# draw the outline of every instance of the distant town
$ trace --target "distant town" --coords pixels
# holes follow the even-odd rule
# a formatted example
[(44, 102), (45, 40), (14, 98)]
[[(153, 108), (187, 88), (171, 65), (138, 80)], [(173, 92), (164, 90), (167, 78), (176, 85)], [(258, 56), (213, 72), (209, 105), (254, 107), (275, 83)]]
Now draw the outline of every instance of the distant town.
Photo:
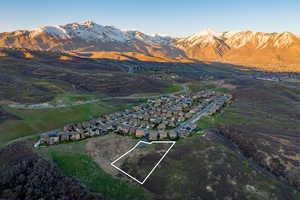
[(50, 145), (63, 142), (72, 141), (76, 141), (91, 137), (105, 135), (112, 132), (152, 141), (155, 140), (176, 139), (192, 135), (192, 134), (197, 127), (196, 123), (201, 117), (213, 115), (213, 114), (232, 101), (232, 95), (228, 94), (224, 94), (213, 90), (203, 90), (195, 94), (175, 95), (166, 95), (155, 98), (148, 99), (147, 102), (126, 110), (105, 115), (90, 121), (74, 124), (66, 125), (62, 131), (53, 131), (42, 134), (40, 139), (35, 145), (36, 147), (40, 145)]

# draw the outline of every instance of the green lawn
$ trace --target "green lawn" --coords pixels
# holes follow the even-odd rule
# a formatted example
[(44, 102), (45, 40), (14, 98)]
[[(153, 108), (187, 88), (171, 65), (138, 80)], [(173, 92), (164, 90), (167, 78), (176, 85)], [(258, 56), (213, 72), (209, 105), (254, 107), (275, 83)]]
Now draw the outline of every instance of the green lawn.
[(150, 199), (150, 195), (143, 190), (140, 186), (132, 185), (122, 180), (115, 178), (109, 174), (105, 172), (88, 156), (84, 154), (59, 151), (53, 151), (47, 152), (47, 156), (51, 158), (63, 171), (67, 176), (71, 176), (77, 178), (82, 183), (88, 187), (92, 192), (101, 193), (106, 198), (114, 200), (131, 200)]
[(202, 117), (199, 121), (198, 119), (197, 126), (200, 130), (208, 129), (206, 128), (212, 128), (216, 126), (216, 124), (220, 122), (221, 121), (221, 117), (217, 115), (212, 116), (208, 116)]
[(174, 86), (167, 88), (163, 88), (162, 90), (167, 93), (171, 93), (180, 92), (178, 91), (182, 90), (182, 86), (178, 85), (174, 85)]
[[(174, 86), (166, 88), (162, 88), (163, 93), (173, 93), (181, 91), (183, 89), (181, 85), (174, 85)], [(139, 93), (130, 95), (132, 97), (145, 97), (158, 96), (163, 94), (160, 93)]]
[(282, 81), (292, 82), (296, 83), (300, 83), (300, 80), (296, 79), (285, 79)]
[(224, 88), (219, 88), (216, 90), (222, 93), (230, 93), (230, 91), (228, 89)]
[[(217, 86), (213, 84), (209, 84), (197, 83), (190, 83), (187, 85), (189, 89), (192, 93), (200, 92), (199, 91), (207, 89), (215, 89)], [(222, 92), (221, 90), (220, 92)]]
[(97, 103), (92, 103), (75, 106), (71, 107), (55, 109), (21, 109), (11, 108), (6, 106), (2, 107), (7, 111), (21, 118), (23, 120), (7, 120), (0, 124), (0, 143), (4, 143), (17, 138), (26, 136), (36, 134), (47, 131), (61, 128), (66, 124), (89, 120), (99, 116), (99, 115), (113, 112), (124, 109), (130, 105), (118, 105), (106, 102), (95, 102)]

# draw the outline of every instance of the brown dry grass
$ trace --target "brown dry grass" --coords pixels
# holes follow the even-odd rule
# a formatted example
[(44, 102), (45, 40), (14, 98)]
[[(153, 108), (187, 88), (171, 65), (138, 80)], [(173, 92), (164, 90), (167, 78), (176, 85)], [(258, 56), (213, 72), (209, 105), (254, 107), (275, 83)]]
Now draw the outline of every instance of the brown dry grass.
[(72, 60), (72, 58), (68, 56), (61, 56), (60, 55), (59, 60), (63, 60), (67, 61), (68, 60)]
[(8, 55), (3, 52), (0, 52), (0, 57), (4, 57)]
[(145, 61), (162, 62), (193, 62), (192, 60), (181, 58), (173, 58), (162, 56), (154, 56), (146, 55), (141, 53), (131, 52), (125, 52), (107, 51), (95, 51), (91, 52), (81, 52), (71, 53), (74, 54), (80, 57), (97, 58), (104, 58), (120, 60), (130, 60), (137, 59), (141, 61)]
[(24, 57), (28, 59), (31, 59), (35, 57), (29, 52), (23, 52)]

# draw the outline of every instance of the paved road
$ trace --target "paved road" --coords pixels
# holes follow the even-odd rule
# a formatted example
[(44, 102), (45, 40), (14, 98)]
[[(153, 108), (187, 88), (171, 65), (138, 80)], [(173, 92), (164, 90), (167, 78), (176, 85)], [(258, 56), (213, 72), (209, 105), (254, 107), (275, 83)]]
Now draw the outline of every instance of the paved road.
[(98, 99), (94, 99), (86, 101), (71, 104), (53, 105), (47, 103), (37, 104), (25, 105), (27, 104), (9, 104), (8, 106), (13, 108), (22, 109), (50, 109), (63, 108), (81, 105), (91, 103), (102, 101), (107, 101), (115, 99), (125, 99), (123, 100), (130, 99), (140, 99), (157, 98), (161, 96), (165, 96), (168, 95), (170, 96), (182, 93), (188, 93), (186, 92), (190, 89), (188, 87), (182, 84), (181, 83), (182, 90), (179, 91), (174, 93), (168, 94), (157, 95), (141, 97), (111, 97)]
[[(197, 110), (200, 110), (196, 113), (189, 119), (185, 122), (182, 123), (177, 127), (173, 129), (171, 129), (175, 131), (176, 132), (180, 132), (181, 129), (192, 123), (193, 124), (194, 124), (202, 117), (206, 115), (215, 104), (215, 103), (219, 98), (223, 98), (221, 96), (217, 96), (211, 103), (206, 105), (204, 108), (198, 107), (199, 109)], [(139, 128), (147, 132), (157, 134), (160, 132), (157, 130), (150, 130), (146, 128)], [(136, 127), (130, 125), (126, 125), (129, 127), (136, 128)]]
[(156, 98), (163, 96), (173, 96), (181, 93), (185, 93), (185, 94), (187, 93), (189, 89), (186, 85), (182, 84), (181, 83), (182, 90), (180, 90), (180, 91), (168, 94), (155, 95), (151, 96), (133, 97), (135, 96), (118, 97), (112, 97), (104, 98), (101, 100), (105, 100), (120, 99), (141, 99)]
[(192, 123), (193, 124), (195, 124), (201, 117), (205, 116), (209, 112), (211, 108), (213, 108), (216, 102), (220, 98), (222, 98), (222, 96), (217, 96), (211, 103), (207, 105), (203, 108), (198, 107), (200, 111), (199, 111), (193, 115), (190, 119), (185, 122), (180, 124), (179, 127), (178, 127), (174, 129), (179, 131), (182, 127), (183, 128)]
[(91, 103), (97, 102), (103, 100), (101, 99), (93, 99), (91, 100), (86, 101), (70, 104), (52, 105), (47, 103), (37, 104), (25, 105), (27, 104), (9, 104), (8, 106), (13, 108), (24, 109), (49, 109), (62, 108), (76, 106)]

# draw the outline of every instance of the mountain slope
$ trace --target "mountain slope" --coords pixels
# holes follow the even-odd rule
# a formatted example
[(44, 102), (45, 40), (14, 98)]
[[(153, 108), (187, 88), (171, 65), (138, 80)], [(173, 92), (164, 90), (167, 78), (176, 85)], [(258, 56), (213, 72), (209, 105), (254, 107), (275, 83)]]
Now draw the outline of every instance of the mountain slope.
[(178, 40), (173, 44), (184, 51), (188, 57), (196, 59), (226, 62), (255, 65), (300, 65), (300, 37), (289, 32), (279, 33), (267, 33), (247, 31), (237, 32), (232, 31), (219, 33), (210, 30), (206, 30), (183, 39)]
[(158, 35), (152, 36), (136, 31), (123, 31), (111, 26), (104, 26), (96, 24), (93, 22), (87, 21), (89, 22), (67, 24), (63, 26), (48, 26), (35, 29), (31, 31), (23, 30), (19, 31), (0, 33), (0, 46), (3, 47), (25, 48), (39, 50), (79, 51), (108, 51), (131, 52), (137, 52), (149, 55), (176, 57), (184, 57), (184, 53), (177, 48), (170, 45), (168, 45), (176, 40), (174, 38), (161, 36)]
[(189, 59), (194, 59), (210, 61), (225, 62), (253, 66), (259, 69), (277, 71), (300, 71), (300, 37), (290, 32), (278, 33), (268, 33), (248, 31), (238, 31), (216, 32), (210, 29), (197, 33), (185, 38), (175, 38), (167, 36), (153, 35), (148, 35), (138, 31), (121, 30), (111, 26), (105, 26), (99, 25), (93, 22), (88, 21), (81, 23), (73, 23), (61, 26), (58, 25), (41, 27), (30, 31), (24, 30), (10, 32), (0, 33), (0, 47), (19, 48), (25, 48), (37, 50), (41, 50), (83, 52), (106, 52), (96, 54), (108, 58), (116, 58), (124, 59), (124, 56), (119, 56), (118, 52), (124, 55), (132, 54), (134, 58), (138, 59), (142, 57), (141, 54), (147, 56), (143, 60), (155, 61), (170, 60), (179, 61)]

